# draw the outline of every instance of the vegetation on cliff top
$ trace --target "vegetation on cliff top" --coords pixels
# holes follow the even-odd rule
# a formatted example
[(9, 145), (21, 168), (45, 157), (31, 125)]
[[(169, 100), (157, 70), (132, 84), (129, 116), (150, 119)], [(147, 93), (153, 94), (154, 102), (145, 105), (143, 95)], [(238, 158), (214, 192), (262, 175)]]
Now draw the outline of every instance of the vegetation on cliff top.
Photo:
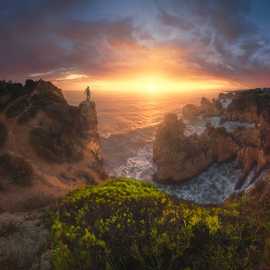
[(267, 227), (270, 223), (265, 222), (260, 224), (258, 217), (247, 212), (246, 202), (232, 203), (225, 208), (205, 208), (175, 200), (151, 185), (134, 180), (118, 179), (101, 185), (84, 188), (71, 193), (60, 204), (53, 216), (52, 223), (53, 253), (53, 262), (55, 270), (88, 269), (94, 270), (149, 269), (160, 269), (173, 270), (186, 269), (255, 269), (263, 261), (266, 254), (265, 247)]

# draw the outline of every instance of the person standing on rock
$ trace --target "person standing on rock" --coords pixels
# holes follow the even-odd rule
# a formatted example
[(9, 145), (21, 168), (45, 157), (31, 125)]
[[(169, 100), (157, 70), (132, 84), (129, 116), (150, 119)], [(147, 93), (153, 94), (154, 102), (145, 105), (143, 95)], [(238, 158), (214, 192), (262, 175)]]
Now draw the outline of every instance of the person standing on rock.
[(88, 85), (86, 89), (85, 88), (86, 99), (89, 103), (91, 98), (91, 93), (90, 88)]

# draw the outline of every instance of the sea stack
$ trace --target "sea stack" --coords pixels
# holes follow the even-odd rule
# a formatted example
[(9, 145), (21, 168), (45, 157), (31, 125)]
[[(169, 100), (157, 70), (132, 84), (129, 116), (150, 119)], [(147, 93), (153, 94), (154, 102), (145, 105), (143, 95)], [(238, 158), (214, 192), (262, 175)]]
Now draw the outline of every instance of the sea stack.
[(176, 116), (166, 117), (159, 127), (157, 133), (154, 144), (154, 161), (157, 167), (157, 172), (154, 180), (164, 183), (169, 183), (180, 184), (201, 173), (214, 163), (220, 163), (230, 161), (236, 161), (242, 171), (242, 175), (236, 185), (236, 189), (240, 189), (244, 184), (248, 185), (253, 183), (259, 175), (267, 169), (270, 162), (270, 142), (269, 138), (270, 126), (270, 89), (250, 89), (252, 90), (230, 92), (220, 94), (216, 100), (209, 101), (204, 98), (199, 106), (192, 105), (186, 105), (183, 109), (183, 118), (178, 120)]

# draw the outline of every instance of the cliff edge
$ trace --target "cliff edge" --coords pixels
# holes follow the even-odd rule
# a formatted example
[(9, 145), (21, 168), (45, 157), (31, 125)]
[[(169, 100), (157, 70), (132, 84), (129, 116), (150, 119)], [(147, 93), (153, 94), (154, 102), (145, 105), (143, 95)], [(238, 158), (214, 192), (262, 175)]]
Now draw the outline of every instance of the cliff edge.
[(51, 83), (42, 80), (38, 81), (28, 80), (23, 84), (0, 81), (0, 191), (0, 210), (26, 210), (42, 206), (73, 189), (84, 184), (94, 184), (103, 180), (105, 176), (97, 127), (97, 116), (94, 102), (83, 101), (78, 107), (69, 105), (65, 99), (61, 90)]

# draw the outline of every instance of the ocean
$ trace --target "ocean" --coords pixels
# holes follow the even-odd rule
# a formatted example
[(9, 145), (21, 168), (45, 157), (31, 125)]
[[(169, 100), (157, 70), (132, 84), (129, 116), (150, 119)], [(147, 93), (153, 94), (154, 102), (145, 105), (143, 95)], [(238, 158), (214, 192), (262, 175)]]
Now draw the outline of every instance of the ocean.
[[(98, 119), (98, 127), (101, 138), (105, 168), (108, 174), (112, 176), (126, 176), (148, 181), (152, 181), (152, 176), (155, 171), (155, 167), (152, 161), (152, 146), (156, 128), (163, 118), (165, 114), (172, 112), (178, 114), (181, 118), (181, 111), (183, 106), (189, 103), (198, 104), (203, 96), (211, 99), (216, 97), (220, 91), (202, 91), (181, 93), (163, 94), (145, 94), (139, 93), (133, 94), (127, 93), (113, 92), (101, 93), (93, 91), (92, 95), (96, 104)], [(178, 187), (166, 185), (158, 185), (158, 187), (180, 198), (206, 204), (211, 203), (220, 203), (233, 193), (236, 180), (240, 172), (236, 165), (231, 163), (222, 165), (217, 164), (211, 167), (200, 176)], [(85, 98), (82, 91), (65, 91), (64, 94), (69, 103), (73, 105), (77, 105)]]

